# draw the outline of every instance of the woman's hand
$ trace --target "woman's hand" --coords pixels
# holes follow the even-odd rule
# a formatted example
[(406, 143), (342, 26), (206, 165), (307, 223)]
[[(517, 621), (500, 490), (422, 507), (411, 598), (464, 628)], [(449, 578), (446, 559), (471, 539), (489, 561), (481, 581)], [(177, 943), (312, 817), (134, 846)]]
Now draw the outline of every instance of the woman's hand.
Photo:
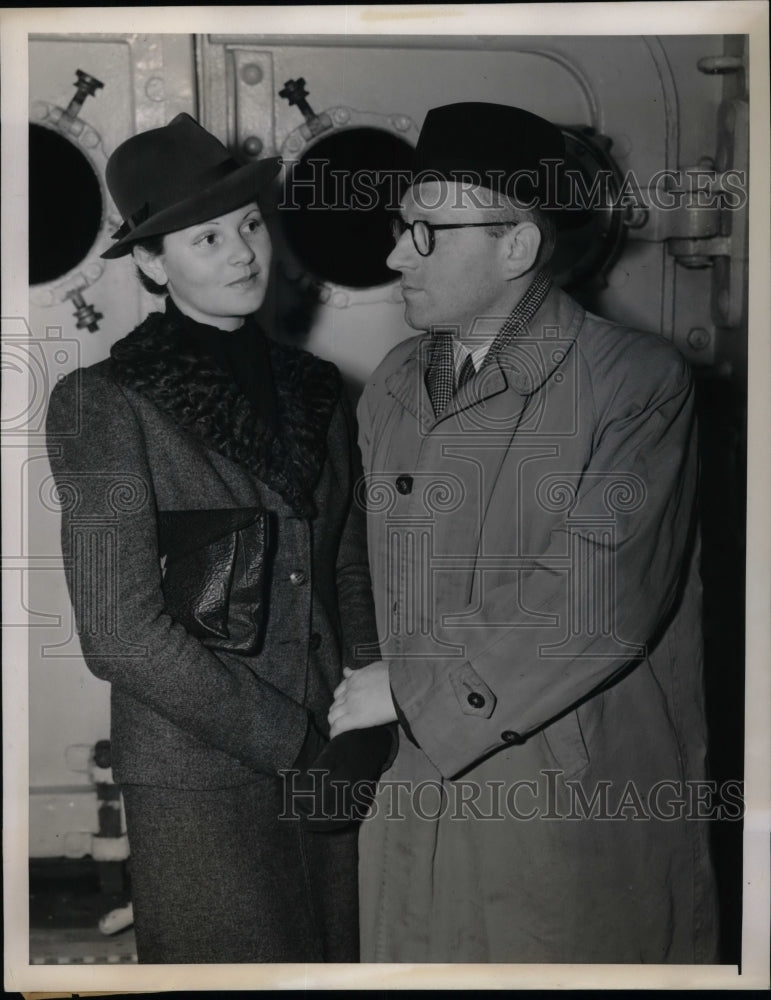
[(335, 690), (335, 700), (328, 714), (332, 738), (341, 733), (349, 730), (366, 728), (394, 721), (397, 717), (394, 707), (389, 683), (388, 664), (384, 661), (377, 661), (355, 671), (344, 667), (344, 679)]

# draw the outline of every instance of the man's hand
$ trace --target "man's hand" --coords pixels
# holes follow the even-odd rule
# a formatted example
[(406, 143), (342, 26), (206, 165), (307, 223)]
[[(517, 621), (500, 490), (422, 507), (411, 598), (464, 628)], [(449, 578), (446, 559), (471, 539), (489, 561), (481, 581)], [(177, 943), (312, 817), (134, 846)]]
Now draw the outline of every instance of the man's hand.
[(376, 726), (393, 721), (397, 718), (393, 703), (389, 682), (388, 664), (384, 661), (378, 661), (355, 671), (344, 667), (344, 679), (335, 690), (335, 700), (328, 714), (332, 738), (351, 729), (361, 729)]

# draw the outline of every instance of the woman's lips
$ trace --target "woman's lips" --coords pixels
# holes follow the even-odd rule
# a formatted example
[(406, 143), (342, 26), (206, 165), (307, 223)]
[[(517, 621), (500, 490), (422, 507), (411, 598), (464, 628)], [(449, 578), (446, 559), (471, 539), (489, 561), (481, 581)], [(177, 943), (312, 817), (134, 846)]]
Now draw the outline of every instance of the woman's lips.
[(227, 287), (232, 287), (236, 289), (248, 289), (254, 286), (259, 275), (259, 271), (229, 283)]

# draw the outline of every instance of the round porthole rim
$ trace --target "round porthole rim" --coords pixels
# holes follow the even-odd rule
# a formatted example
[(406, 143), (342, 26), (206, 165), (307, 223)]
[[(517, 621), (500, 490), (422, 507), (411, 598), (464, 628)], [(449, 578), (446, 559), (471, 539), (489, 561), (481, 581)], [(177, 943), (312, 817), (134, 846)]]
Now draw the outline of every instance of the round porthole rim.
[(100, 226), (87, 255), (65, 273), (49, 281), (30, 286), (30, 300), (36, 307), (47, 308), (67, 302), (70, 293), (84, 290), (97, 282), (104, 272), (105, 266), (99, 255), (108, 244), (110, 235), (120, 224), (120, 217), (109, 194), (104, 180), (107, 160), (101, 136), (87, 120), (78, 118), (83, 127), (76, 132), (61, 128), (59, 122), (62, 116), (62, 108), (47, 101), (36, 99), (30, 106), (29, 125), (36, 125), (52, 131), (71, 143), (87, 160), (95, 175), (102, 200), (102, 216)]
[[(289, 170), (302, 159), (307, 151), (323, 139), (340, 132), (361, 128), (375, 128), (392, 134), (414, 146), (420, 131), (410, 115), (396, 113), (388, 114), (357, 110), (345, 105), (338, 105), (327, 109), (316, 117), (326, 116), (333, 124), (317, 134), (311, 134), (308, 124), (304, 122), (287, 134), (278, 152)], [(393, 281), (368, 288), (357, 288), (318, 278), (308, 273), (308, 277), (321, 292), (320, 300), (323, 304), (338, 308), (384, 303), (403, 304), (399, 283), (399, 276), (395, 271)]]

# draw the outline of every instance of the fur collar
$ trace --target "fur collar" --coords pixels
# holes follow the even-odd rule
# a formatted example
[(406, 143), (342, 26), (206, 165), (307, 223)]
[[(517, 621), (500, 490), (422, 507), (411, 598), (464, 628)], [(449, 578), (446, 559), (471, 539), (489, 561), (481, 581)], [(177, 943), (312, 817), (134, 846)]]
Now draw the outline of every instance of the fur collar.
[(249, 471), (284, 498), (296, 513), (309, 518), (317, 514), (312, 496), (327, 454), (327, 435), (332, 413), (341, 396), (341, 379), (335, 366), (306, 352), (265, 339), (278, 403), (278, 433), (272, 432), (233, 381), (209, 355), (191, 352), (182, 322), (167, 314), (151, 313), (144, 322), (111, 348), (112, 375), (120, 385), (140, 392), (192, 434), (198, 436), (219, 453), (245, 466)]

